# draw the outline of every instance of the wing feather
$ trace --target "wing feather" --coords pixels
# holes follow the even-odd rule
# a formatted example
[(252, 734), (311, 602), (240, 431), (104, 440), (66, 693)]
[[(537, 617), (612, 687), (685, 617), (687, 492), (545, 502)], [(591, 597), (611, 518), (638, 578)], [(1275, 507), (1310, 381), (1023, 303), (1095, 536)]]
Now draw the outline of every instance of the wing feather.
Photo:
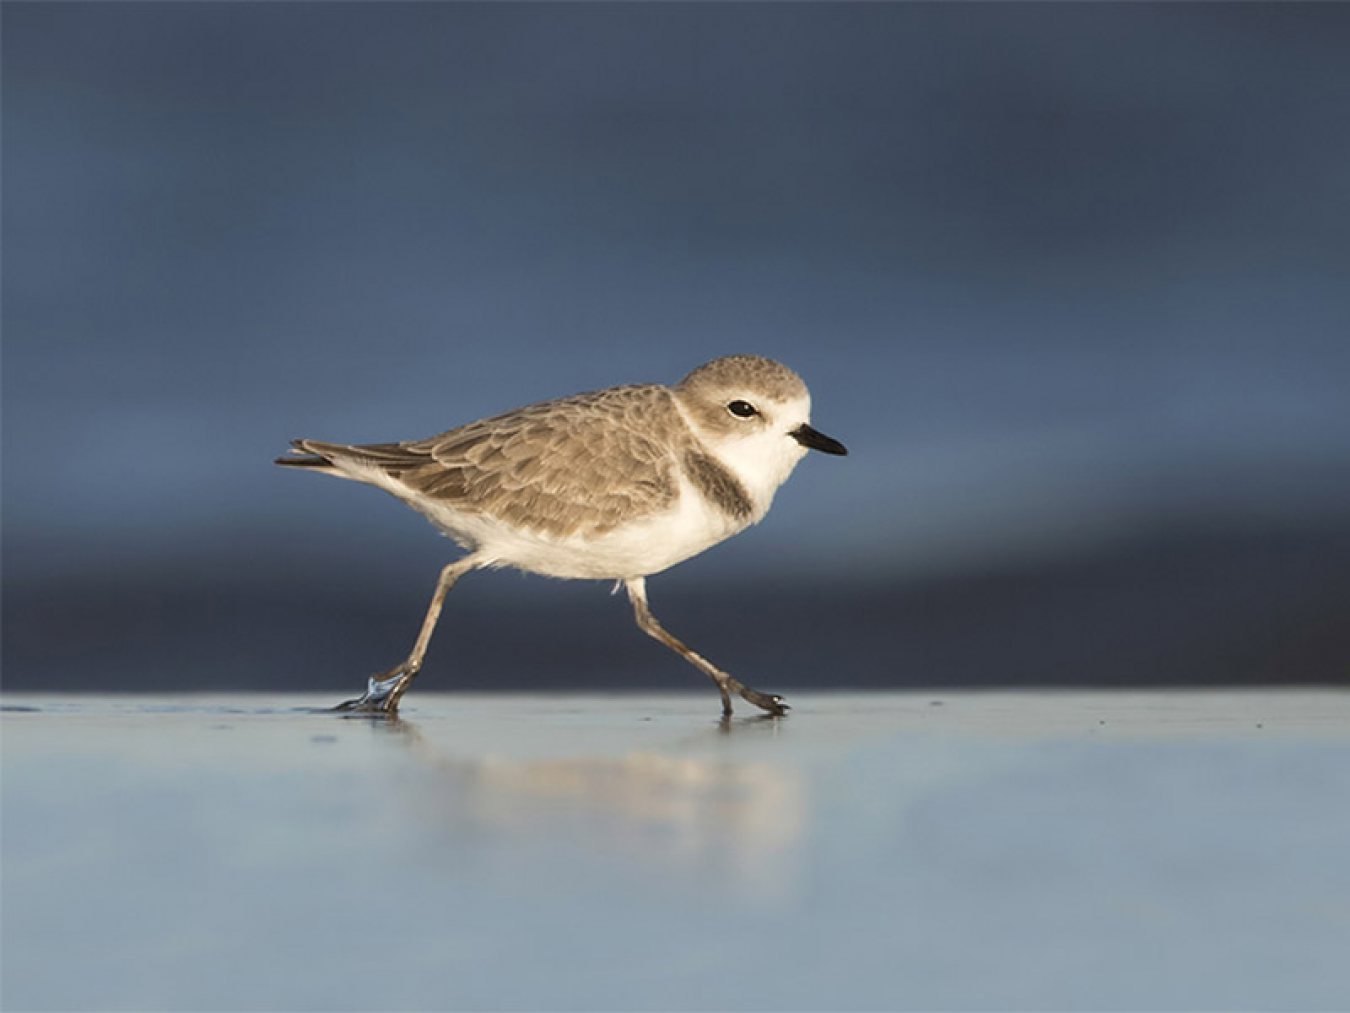
[(533, 405), (486, 419), (416, 442), (345, 447), (305, 441), (308, 452), (376, 468), (410, 491), (412, 506), (421, 498), (468, 513), (491, 514), (510, 524), (549, 536), (598, 535), (666, 508), (678, 497), (678, 462), (689, 436), (668, 389), (645, 385), (600, 391)]

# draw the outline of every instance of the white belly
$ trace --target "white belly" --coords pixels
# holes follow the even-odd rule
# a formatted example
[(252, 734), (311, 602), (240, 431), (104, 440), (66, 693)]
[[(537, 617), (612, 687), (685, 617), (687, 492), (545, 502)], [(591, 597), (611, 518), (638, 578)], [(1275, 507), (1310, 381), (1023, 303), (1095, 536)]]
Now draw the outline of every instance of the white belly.
[(481, 553), (490, 560), (490, 565), (507, 566), (554, 577), (576, 579), (624, 579), (655, 574), (697, 554), (745, 528), (749, 522), (732, 519), (702, 498), (684, 481), (675, 507), (664, 514), (651, 516), (593, 538), (574, 536), (561, 538), (510, 527), (488, 515), (463, 513), (449, 508), (409, 502), (460, 543)]

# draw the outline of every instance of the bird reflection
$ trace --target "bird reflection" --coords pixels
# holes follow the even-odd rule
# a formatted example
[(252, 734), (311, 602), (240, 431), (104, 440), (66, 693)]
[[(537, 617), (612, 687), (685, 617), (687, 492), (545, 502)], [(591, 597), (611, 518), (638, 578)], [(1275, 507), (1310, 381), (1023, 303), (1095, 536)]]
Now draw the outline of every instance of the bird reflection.
[(767, 898), (781, 895), (793, 885), (807, 806), (805, 785), (798, 769), (769, 757), (754, 759), (708, 754), (730, 735), (772, 736), (778, 733), (777, 721), (756, 717), (721, 721), (701, 733), (673, 741), (656, 736), (652, 748), (611, 755), (592, 753), (534, 758), (502, 755), (453, 742), (448, 726), (393, 718), (371, 723), (373, 733), (404, 745), (424, 776), (402, 780), (401, 791), (420, 819), (432, 821), (461, 848), (470, 840), (496, 848), (542, 846), (563, 856), (571, 849), (639, 871), (689, 877), (701, 883)]

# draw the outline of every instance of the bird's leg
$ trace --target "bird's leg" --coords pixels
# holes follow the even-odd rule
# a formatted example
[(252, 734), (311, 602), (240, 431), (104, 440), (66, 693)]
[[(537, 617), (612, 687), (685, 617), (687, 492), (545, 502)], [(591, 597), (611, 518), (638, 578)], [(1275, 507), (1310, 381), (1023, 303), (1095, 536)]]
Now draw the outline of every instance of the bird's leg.
[(724, 717), (732, 714), (731, 693), (736, 693), (749, 702), (775, 716), (782, 716), (789, 708), (778, 695), (762, 693), (744, 685), (700, 655), (666, 630), (651, 612), (646, 597), (644, 577), (625, 579), (624, 584), (633, 606), (637, 624), (641, 630), (679, 654), (710, 677), (717, 686), (721, 695)]
[(449, 564), (442, 569), (418, 637), (410, 654), (404, 661), (378, 676), (370, 678), (366, 693), (360, 698), (339, 704), (334, 710), (353, 712), (393, 714), (397, 712), (399, 702), (421, 669), (431, 638), (441, 612), (446, 595), (462, 575), (480, 564), (480, 560), (471, 555)]

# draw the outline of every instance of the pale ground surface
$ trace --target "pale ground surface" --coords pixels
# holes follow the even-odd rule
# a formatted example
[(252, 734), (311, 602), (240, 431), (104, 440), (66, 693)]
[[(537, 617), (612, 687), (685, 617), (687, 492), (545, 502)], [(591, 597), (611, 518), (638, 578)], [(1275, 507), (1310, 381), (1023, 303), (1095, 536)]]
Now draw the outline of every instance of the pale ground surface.
[(3, 1009), (848, 1009), (1350, 1009), (1350, 694), (1326, 691), (1215, 693), (950, 693), (796, 696), (788, 720), (715, 723), (715, 696), (440, 696), (414, 691), (400, 725), (297, 711), (335, 701), (308, 697), (6, 697), (3, 719)]

